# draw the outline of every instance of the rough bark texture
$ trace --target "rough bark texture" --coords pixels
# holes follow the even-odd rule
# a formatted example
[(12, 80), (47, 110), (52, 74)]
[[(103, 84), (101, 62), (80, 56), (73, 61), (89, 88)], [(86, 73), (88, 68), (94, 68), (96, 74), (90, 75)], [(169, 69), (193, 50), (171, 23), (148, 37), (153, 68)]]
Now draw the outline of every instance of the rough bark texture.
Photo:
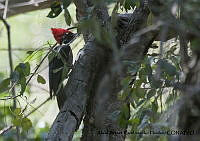
[(178, 130), (186, 133), (186, 135), (182, 135), (174, 137), (171, 137), (171, 141), (186, 141), (190, 140), (191, 141), (195, 141), (199, 140), (200, 136), (200, 132), (199, 134), (200, 128), (200, 114), (199, 116), (200, 110), (200, 81), (199, 83), (200, 77), (200, 54), (197, 54), (193, 56), (192, 60), (194, 64), (190, 67), (186, 77), (185, 84), (185, 91), (182, 93), (184, 94), (181, 99), (181, 105), (179, 105), (178, 119), (178, 123), (177, 128)]
[[(190, 29), (189, 28), (185, 29), (180, 28), (180, 36), (179, 34), (180, 42), (180, 51), (182, 59), (181, 61), (183, 69), (184, 72), (186, 76), (185, 80), (183, 84), (184, 88), (184, 91), (181, 91), (182, 95), (181, 96), (179, 108), (178, 113), (177, 128), (180, 132), (186, 134), (184, 135), (171, 136), (170, 141), (196, 141), (200, 139), (200, 53), (199, 48), (192, 48), (192, 45), (190, 45), (192, 53), (191, 58), (188, 54), (188, 42), (192, 42), (199, 39), (200, 36), (195, 33), (199, 32), (199, 28), (196, 28), (194, 23), (191, 22), (191, 27), (195, 28), (195, 31), (190, 31)], [(181, 9), (181, 18), (182, 22), (183, 22), (189, 19), (192, 21), (197, 17), (188, 18), (187, 11), (182, 7), (185, 3), (187, 1), (181, 1), (180, 7)]]
[[(134, 33), (145, 26), (147, 17), (149, 13), (148, 9), (145, 6), (136, 10), (132, 15), (128, 15), (130, 19), (125, 19), (122, 15), (123, 25), (119, 23), (120, 27), (120, 31), (118, 35), (118, 39), (120, 39), (121, 50), (123, 54), (120, 60), (116, 61), (115, 59), (111, 59), (108, 67), (106, 67), (107, 71), (102, 80), (102, 77), (99, 82), (100, 82), (99, 86), (95, 92), (91, 94), (88, 102), (86, 115), (84, 119), (84, 125), (85, 125), (83, 130), (82, 141), (87, 141), (91, 140), (100, 141), (121, 141), (125, 140), (126, 135), (124, 134), (127, 129), (127, 126), (123, 127), (120, 127), (119, 122), (117, 118), (119, 116), (113, 116), (121, 111), (122, 106), (126, 105), (129, 106), (128, 101), (123, 101), (119, 99), (117, 93), (121, 90), (120, 81), (126, 77), (126, 66), (123, 65), (122, 61), (135, 61), (139, 63), (147, 52), (146, 51), (153, 41), (158, 34), (152, 32), (148, 33), (141, 37), (141, 39), (136, 42), (128, 42), (131, 37), (134, 39), (140, 37), (140, 34), (138, 37), (136, 36), (133, 37), (133, 33)], [(128, 120), (128, 116), (126, 120)], [(127, 23), (124, 22), (127, 21)]]
[[(148, 5), (148, 1), (146, 0), (145, 3), (131, 14), (119, 15), (118, 25), (117, 30), (118, 34), (117, 39), (120, 40), (118, 46), (122, 49), (118, 50), (123, 54), (116, 57), (116, 52), (112, 52), (105, 44), (102, 46), (96, 42), (94, 38), (90, 33), (86, 32), (83, 33), (86, 44), (83, 50), (80, 52), (80, 56), (78, 60), (75, 64), (73, 70), (70, 75), (67, 85), (65, 87), (65, 92), (68, 98), (53, 124), (49, 132), (47, 140), (50, 141), (68, 141), (72, 140), (73, 134), (79, 126), (84, 115), (85, 114), (83, 134), (81, 140), (84, 141), (121, 141), (125, 140), (125, 134), (121, 133), (127, 129), (127, 126), (124, 127), (120, 127), (117, 119), (112, 117), (114, 113), (119, 113), (123, 105), (128, 105), (128, 101), (122, 101), (117, 98), (117, 93), (121, 90), (120, 81), (127, 76), (126, 72), (127, 66), (122, 63), (125, 61), (133, 61), (138, 63), (138, 66), (147, 52), (149, 47), (156, 38), (158, 34), (158, 27), (149, 29), (144, 31), (142, 30), (146, 25), (147, 19), (149, 12)], [(105, 6), (101, 5), (96, 7), (93, 16), (97, 17), (101, 24), (101, 26), (110, 31), (110, 20)], [(77, 16), (78, 20), (87, 15), (87, 8), (93, 6), (89, 0), (75, 1), (74, 2), (77, 8)], [(97, 134), (106, 131), (111, 131), (111, 134)]]
[(92, 89), (94, 87), (92, 87), (95, 82), (96, 76), (101, 69), (102, 64), (104, 64), (105, 60), (107, 57), (107, 55), (104, 49), (98, 46), (94, 45), (95, 44), (91, 41), (86, 44), (83, 51), (80, 54), (79, 58), (77, 62), (75, 62), (74, 68), (71, 73), (67, 84), (65, 88), (65, 92), (68, 98), (67, 99), (65, 103), (63, 108), (62, 108), (52, 126), (47, 140), (51, 141), (64, 140), (71, 140), (73, 136), (74, 132), (79, 126), (81, 122), (82, 118), (84, 114), (88, 95)]

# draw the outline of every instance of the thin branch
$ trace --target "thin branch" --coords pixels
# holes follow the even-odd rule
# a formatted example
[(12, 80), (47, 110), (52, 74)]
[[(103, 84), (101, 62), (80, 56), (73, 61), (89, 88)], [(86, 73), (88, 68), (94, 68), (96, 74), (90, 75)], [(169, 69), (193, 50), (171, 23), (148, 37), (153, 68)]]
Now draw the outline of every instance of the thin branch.
[(9, 96), (5, 98), (1, 98), (0, 100), (6, 101), (12, 99), (14, 99), (20, 96), (21, 95), (18, 95), (14, 96)]
[[(53, 49), (57, 44), (56, 42), (52, 47), (49, 43), (50, 49), (46, 54), (39, 64), (39, 66), (38, 64), (35, 70), (29, 78), (26, 83), (26, 87), (27, 86), (35, 74), (37, 74), (37, 72), (40, 67), (44, 61), (46, 59)], [(4, 100), (15, 99), (18, 97), (22, 96), (22, 94), (18, 94), (20, 95), (16, 95), (9, 97), (1, 99), (0, 100)], [(9, 91), (13, 90), (16, 84), (13, 84)]]
[[(4, 18), (0, 17), (0, 20), (2, 20), (4, 24), (5, 25), (7, 30), (8, 44), (8, 55), (9, 59), (10, 71), (10, 76), (13, 72), (13, 65), (12, 54), (11, 41), (10, 30), (10, 26)], [(16, 133), (17, 141), (18, 141), (20, 140), (19, 129), (20, 128), (16, 127)], [(16, 96), (15, 87), (16, 86), (14, 86), (11, 92), (12, 92), (12, 96), (15, 97)], [(14, 97), (13, 101), (13, 109), (16, 109), (16, 100)], [(8, 5), (8, 0), (5, 2), (7, 3), (6, 8)], [(7, 11), (6, 12), (7, 14)]]
[(37, 110), (47, 102), (52, 98), (50, 97), (47, 98), (47, 99), (35, 108), (25, 116), (23, 117), (28, 117), (29, 116)]
[(5, 129), (0, 130), (0, 135), (2, 135), (6, 133), (8, 131), (14, 127), (15, 126), (11, 125), (10, 126), (3, 128)]
[(28, 84), (31, 80), (32, 78), (37, 72), (40, 66), (41, 66), (45, 59), (46, 59), (53, 49), (57, 44), (56, 42), (52, 47), (50, 44), (50, 49), (41, 61), (35, 70), (30, 77), (26, 83), (27, 86)]
[[(35, 51), (35, 48), (13, 48), (12, 51), (26, 51), (24, 52), (29, 51)], [(7, 51), (9, 50), (5, 48), (1, 48), (0, 51)], [(43, 49), (47, 50), (49, 48), (47, 47), (43, 48)]]
[(13, 65), (12, 58), (12, 54), (11, 50), (12, 52), (11, 46), (11, 42), (10, 31), (10, 27), (6, 20), (4, 18), (0, 17), (0, 20), (2, 20), (5, 26), (6, 26), (8, 39), (8, 47), (9, 55), (9, 59), (10, 69), (12, 73), (13, 71)]
[[(45, 104), (47, 103), (45, 102), (48, 102), (51, 98), (50, 97), (48, 98), (43, 102), (35, 108), (25, 116), (23, 117), (26, 118), (32, 114), (41, 107)], [(0, 135), (2, 135), (9, 131), (10, 130), (14, 127), (16, 127), (14, 125), (10, 125), (10, 126), (3, 128), (5, 129), (0, 130)]]

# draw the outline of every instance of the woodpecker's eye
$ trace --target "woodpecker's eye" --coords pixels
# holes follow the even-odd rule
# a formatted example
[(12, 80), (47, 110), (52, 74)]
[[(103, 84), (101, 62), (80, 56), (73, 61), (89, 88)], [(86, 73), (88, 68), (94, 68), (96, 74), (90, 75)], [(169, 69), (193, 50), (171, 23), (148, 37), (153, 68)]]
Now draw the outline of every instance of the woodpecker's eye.
[(62, 36), (62, 43), (67, 44), (74, 38), (75, 34), (71, 32), (67, 33)]

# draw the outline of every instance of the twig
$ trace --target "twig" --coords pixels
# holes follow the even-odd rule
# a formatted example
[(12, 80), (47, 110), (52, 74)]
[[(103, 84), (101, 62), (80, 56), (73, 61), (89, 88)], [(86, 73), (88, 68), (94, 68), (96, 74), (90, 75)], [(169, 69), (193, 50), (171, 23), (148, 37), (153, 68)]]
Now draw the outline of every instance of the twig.
[[(13, 48), (12, 51), (35, 51), (35, 48)], [(0, 50), (3, 51), (7, 51), (9, 50), (5, 48), (1, 48)], [(42, 48), (46, 50), (49, 48), (45, 47), (46, 48)]]
[[(10, 76), (13, 72), (13, 65), (12, 54), (11, 41), (10, 30), (10, 26), (4, 18), (0, 17), (0, 20), (2, 20), (5, 26), (6, 26), (8, 39), (8, 54), (9, 58), (10, 72)], [(16, 130), (17, 134), (16, 132), (17, 140), (18, 141), (20, 140), (19, 132), (19, 129), (20, 128), (16, 127)], [(12, 92), (12, 96), (15, 97), (16, 95), (15, 90), (15, 86), (14, 86), (11, 92)], [(14, 97), (13, 102), (13, 109), (16, 109), (16, 100)], [(8, 0), (7, 0), (7, 4), (8, 4)], [(7, 14), (7, 11), (6, 12)]]
[(6, 133), (8, 131), (14, 127), (15, 126), (11, 125), (10, 126), (3, 128), (5, 129), (0, 130), (0, 135), (2, 135)]
[[(27, 86), (33, 77), (37, 72), (40, 67), (44, 61), (48, 56), (53, 49), (57, 44), (56, 42), (52, 47), (49, 43), (50, 49), (44, 57), (39, 64), (39, 66), (38, 64), (35, 70), (30, 77), (26, 83), (26, 87)], [(22, 96), (22, 94), (18, 94), (20, 95), (17, 95), (5, 98), (0, 99), (1, 100), (5, 100), (14, 99), (18, 97)], [(15, 85), (16, 84), (12, 85), (12, 88), (11, 86), (10, 91), (14, 89)]]
[(40, 66), (41, 66), (45, 59), (46, 59), (53, 49), (57, 44), (56, 42), (51, 48), (51, 44), (50, 47), (50, 49), (41, 61), (35, 70), (30, 77), (26, 83), (27, 86), (28, 84), (32, 78), (37, 72)]
[[(47, 102), (51, 99), (50, 97), (48, 98), (43, 102), (35, 108), (25, 116), (23, 117), (26, 118), (29, 116), (41, 107)], [(2, 135), (9, 131), (10, 130), (14, 127), (16, 127), (14, 125), (10, 125), (10, 126), (3, 128), (5, 129), (0, 130), (0, 135)]]
[(9, 96), (6, 98), (1, 98), (0, 100), (4, 100), (5, 101), (10, 99), (14, 99), (20, 96), (18, 95), (14, 96)]
[[(8, 52), (9, 60), (10, 70), (10, 74), (14, 73), (13, 72), (13, 67), (12, 54), (11, 41), (10, 30), (10, 26), (9, 25), (4, 18), (0, 17), (0, 20), (2, 20), (5, 26), (6, 26), (8, 39)], [(15, 87), (13, 87), (12, 90), (12, 96), (15, 97)], [(13, 108), (16, 108), (16, 102), (14, 99), (13, 104)]]
[(50, 97), (47, 98), (47, 99), (35, 108), (25, 116), (24, 115), (25, 118), (32, 114), (33, 113), (37, 110), (47, 102), (52, 98)]
[(9, 61), (11, 72), (13, 71), (13, 64), (12, 59), (12, 55), (11, 51), (12, 51), (11, 47), (11, 43), (10, 30), (10, 26), (9, 25), (4, 18), (0, 17), (0, 20), (2, 20), (5, 26), (6, 26), (8, 39), (8, 45), (9, 57)]

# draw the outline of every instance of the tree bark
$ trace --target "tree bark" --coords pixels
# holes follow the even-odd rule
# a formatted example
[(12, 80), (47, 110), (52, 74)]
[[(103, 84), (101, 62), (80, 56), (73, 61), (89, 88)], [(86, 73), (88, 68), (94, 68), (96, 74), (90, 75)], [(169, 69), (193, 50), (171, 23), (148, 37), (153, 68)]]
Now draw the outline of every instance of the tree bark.
[[(95, 38), (90, 33), (86, 32), (83, 33), (86, 44), (80, 53), (80, 57), (75, 64), (65, 88), (65, 93), (68, 97), (64, 105), (53, 124), (49, 132), (47, 140), (52, 141), (62, 140), (68, 141), (72, 140), (73, 134), (78, 128), (85, 114), (84, 123), (83, 135), (81, 139), (83, 141), (93, 140), (98, 141), (121, 141), (125, 140), (125, 136), (124, 132), (127, 128), (127, 126), (123, 127), (119, 126), (118, 120), (112, 116), (118, 114), (121, 110), (122, 106), (127, 105), (128, 107), (128, 101), (123, 101), (118, 99), (117, 94), (121, 89), (120, 81), (127, 76), (127, 66), (122, 63), (125, 61), (133, 61), (140, 65), (140, 63), (146, 54), (148, 49), (159, 33), (159, 26), (142, 30), (146, 27), (147, 19), (149, 12), (148, 3), (140, 5), (142, 6), (133, 12), (133, 14), (129, 14), (119, 15), (119, 19), (117, 24), (121, 27), (116, 27), (118, 34), (117, 38), (120, 42), (118, 44), (122, 55), (118, 56), (107, 47), (96, 42)], [(105, 5), (101, 7), (96, 7), (94, 14), (98, 19), (103, 27), (109, 31), (112, 26), (110, 26), (110, 20)], [(77, 18), (80, 19), (87, 15), (86, 9), (92, 5), (89, 0), (75, 1), (75, 4), (77, 8)], [(100, 131), (110, 130), (114, 134), (101, 134)], [(126, 120), (128, 120), (128, 116)]]

